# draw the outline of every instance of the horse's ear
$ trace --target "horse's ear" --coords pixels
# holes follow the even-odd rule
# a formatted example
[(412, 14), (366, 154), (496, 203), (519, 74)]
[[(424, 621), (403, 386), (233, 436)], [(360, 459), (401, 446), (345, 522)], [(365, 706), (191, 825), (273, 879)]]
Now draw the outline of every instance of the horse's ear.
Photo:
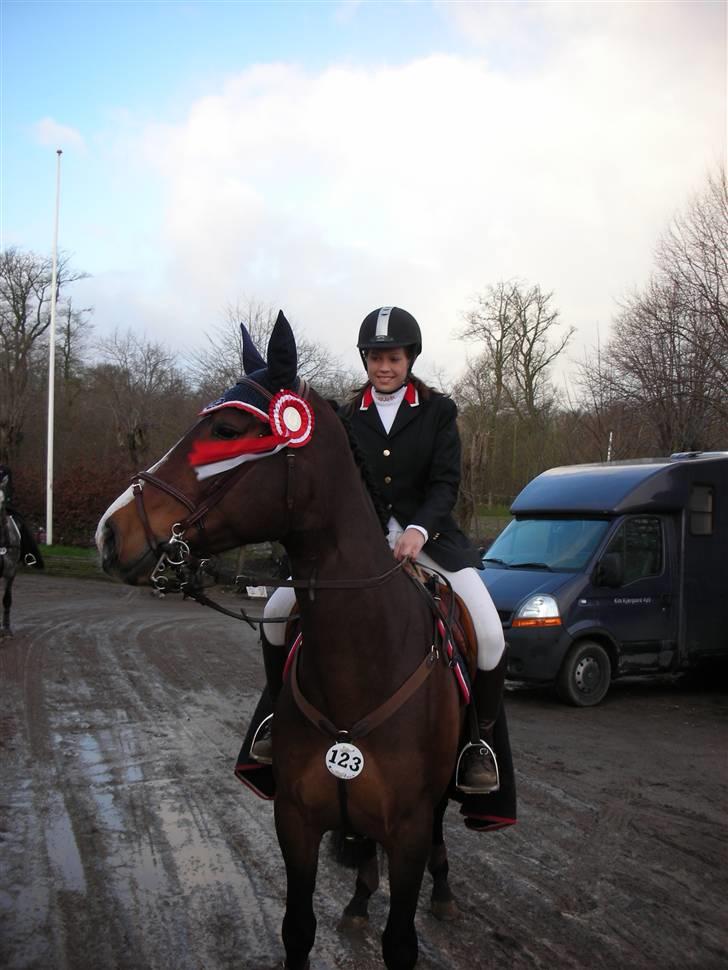
[(279, 311), (269, 342), (267, 352), (268, 380), (273, 389), (290, 388), (294, 386), (297, 370), (297, 353), (295, 339), (292, 329), (283, 312)]
[(253, 343), (252, 339), (245, 325), (241, 321), (240, 325), (242, 337), (242, 347), (243, 365), (244, 373), (247, 375), (265, 368), (267, 364)]

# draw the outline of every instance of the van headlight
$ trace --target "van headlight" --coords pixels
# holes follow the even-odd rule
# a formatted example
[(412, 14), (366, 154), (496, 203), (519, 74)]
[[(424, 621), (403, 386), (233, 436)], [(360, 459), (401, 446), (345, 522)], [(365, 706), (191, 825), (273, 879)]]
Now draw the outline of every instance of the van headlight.
[(558, 605), (554, 597), (542, 594), (537, 594), (528, 598), (518, 609), (512, 622), (512, 627), (550, 627), (562, 625)]

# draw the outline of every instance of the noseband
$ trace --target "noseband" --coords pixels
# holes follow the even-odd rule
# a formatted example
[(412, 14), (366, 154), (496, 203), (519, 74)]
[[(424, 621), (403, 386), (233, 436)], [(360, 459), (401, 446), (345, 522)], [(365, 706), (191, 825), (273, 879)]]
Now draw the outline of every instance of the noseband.
[[(211, 560), (195, 558), (184, 535), (195, 525), (202, 534), (206, 516), (238, 479), (246, 465), (241, 465), (218, 478), (198, 506), (175, 486), (149, 471), (138, 472), (131, 481), (136, 510), (143, 527), (148, 545), (158, 560), (149, 580), (157, 592), (163, 595), (168, 592), (181, 591), (185, 595), (228, 615), (244, 620), (253, 626), (253, 622), (241, 608), (239, 613), (230, 611), (209, 599), (203, 592), (205, 574)], [(186, 518), (172, 524), (170, 537), (165, 541), (159, 542), (153, 532), (144, 503), (143, 494), (145, 485), (153, 486), (185, 506), (189, 513)], [(286, 502), (289, 518), (293, 511), (294, 451), (288, 448), (286, 455), (288, 469)], [(170, 566), (172, 577), (166, 572)]]

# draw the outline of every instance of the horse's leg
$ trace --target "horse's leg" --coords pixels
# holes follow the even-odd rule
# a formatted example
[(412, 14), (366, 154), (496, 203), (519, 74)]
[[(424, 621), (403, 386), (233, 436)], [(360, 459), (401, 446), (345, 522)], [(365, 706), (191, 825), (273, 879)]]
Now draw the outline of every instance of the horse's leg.
[(313, 909), (313, 895), (315, 887), (319, 848), (323, 832), (310, 825), (290, 802), (283, 803), (279, 796), (275, 802), (275, 821), (277, 834), (287, 873), (286, 911), (283, 919), (282, 936), (286, 954), (285, 970), (308, 970), (310, 964), (308, 957), (314, 942), (316, 930), (316, 920)]
[(10, 624), (10, 613), (12, 602), (12, 587), (15, 576), (11, 576), (6, 583), (3, 599), (3, 618), (2, 631), (3, 635), (12, 636), (12, 632)]
[(412, 970), (418, 959), (418, 943), (414, 920), (423, 876), (430, 846), (432, 834), (433, 814), (431, 810), (421, 810), (415, 815), (411, 816), (393, 833), (393, 837), (385, 846), (389, 862), (390, 904), (389, 916), (382, 938), (382, 952), (386, 970)]
[(358, 869), (354, 895), (346, 907), (339, 925), (340, 929), (346, 930), (363, 928), (368, 922), (368, 904), (371, 896), (379, 886), (379, 873), (376, 843), (370, 839), (366, 839), (361, 849), (361, 856)]
[(431, 911), (438, 919), (446, 921), (457, 919), (460, 914), (448, 881), (449, 867), (447, 852), (444, 840), (443, 821), (449, 798), (445, 795), (435, 811), (432, 843), (427, 867), (433, 879), (433, 886), (431, 900)]

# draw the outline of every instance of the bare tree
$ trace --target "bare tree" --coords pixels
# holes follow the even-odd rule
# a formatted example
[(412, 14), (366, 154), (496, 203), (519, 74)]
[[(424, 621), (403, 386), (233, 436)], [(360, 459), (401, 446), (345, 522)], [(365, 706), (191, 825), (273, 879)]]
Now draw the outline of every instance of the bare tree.
[[(50, 259), (14, 247), (0, 252), (0, 460), (9, 461), (16, 457), (23, 433), (24, 424), (31, 400), (34, 377), (39, 369), (39, 352), (50, 323), (52, 268)], [(70, 269), (68, 257), (60, 256), (57, 269), (57, 298), (66, 285), (87, 275)]]
[(553, 404), (555, 395), (550, 379), (549, 369), (566, 347), (575, 330), (572, 326), (563, 334), (555, 335), (554, 330), (559, 324), (559, 311), (552, 307), (553, 292), (545, 293), (536, 285), (526, 289), (516, 286), (512, 294), (511, 303), (514, 320), (514, 340), (511, 358), (512, 384), (510, 390), (511, 403), (519, 413), (535, 421), (540, 421)]
[(716, 417), (725, 394), (723, 383), (714, 366), (714, 353), (706, 331), (705, 315), (683, 300), (681, 287), (653, 278), (644, 293), (626, 303), (615, 323), (609, 349), (619, 394), (640, 413), (642, 421), (652, 425), (657, 446), (665, 453), (677, 450), (699, 450), (710, 446)]
[[(456, 385), (455, 396), (461, 408), (464, 450), (463, 475), (463, 514), (472, 518), (479, 503), (491, 504), (495, 495), (512, 491), (530, 473), (542, 467), (547, 441), (548, 419), (556, 396), (550, 380), (552, 366), (566, 346), (574, 331), (572, 327), (565, 334), (557, 335), (559, 312), (552, 306), (553, 294), (543, 292), (538, 285), (528, 285), (520, 281), (502, 281), (476, 296), (474, 308), (468, 312), (460, 336), (477, 344), (479, 352), (475, 360), (469, 362), (464, 378)], [(500, 475), (500, 487), (496, 488), (496, 474)]]
[(725, 172), (709, 175), (705, 189), (674, 219), (657, 246), (655, 271), (646, 287), (623, 302), (604, 353), (590, 354), (580, 370), (579, 400), (603, 440), (606, 413), (612, 423), (618, 410), (626, 423), (616, 454), (633, 456), (651, 448), (666, 453), (677, 450), (699, 450), (724, 444), (724, 425), (728, 410), (728, 191)]
[(588, 356), (581, 368), (579, 382), (580, 398), (590, 419), (587, 423), (597, 428), (602, 449), (607, 428), (621, 418), (623, 426), (615, 452), (617, 457), (631, 457), (652, 449), (664, 454), (672, 451), (706, 449), (715, 443), (726, 398), (723, 381), (714, 364), (715, 348), (705, 314), (683, 298), (682, 288), (674, 281), (655, 275), (644, 291), (624, 300), (605, 351)]
[[(728, 182), (725, 170), (709, 175), (704, 191), (693, 199), (684, 211), (677, 216), (660, 241), (657, 252), (658, 273), (670, 283), (689, 321), (700, 315), (706, 325), (699, 334), (702, 341), (704, 329), (710, 334), (715, 365), (726, 381), (728, 376)], [(689, 329), (685, 334), (689, 339), (692, 333)]]
[(102, 397), (113, 416), (118, 445), (128, 457), (130, 469), (135, 470), (146, 467), (152, 454), (153, 432), (161, 432), (157, 437), (167, 438), (170, 430), (179, 431), (180, 412), (186, 412), (189, 398), (189, 388), (173, 354), (159, 343), (140, 338), (130, 331), (122, 334), (117, 331), (109, 338), (98, 342), (98, 350), (101, 363), (95, 367), (93, 376), (96, 384), (102, 391)]
[(572, 420), (572, 439), (576, 447), (573, 449), (574, 461), (604, 461), (637, 456), (651, 446), (652, 436), (646, 424), (638, 419), (633, 405), (625, 398), (611, 353), (598, 339), (596, 348), (586, 352), (583, 360), (577, 367), (574, 400), (569, 394), (569, 410)]
[(85, 357), (92, 334), (93, 326), (89, 323), (87, 315), (91, 313), (91, 308), (75, 309), (72, 302), (69, 298), (58, 315), (57, 351), (60, 364), (60, 378), (65, 391), (70, 395), (72, 387), (78, 388), (83, 379), (83, 374), (86, 361)]
[[(264, 357), (278, 311), (271, 306), (248, 298), (229, 305), (224, 309), (224, 319), (207, 334), (204, 346), (190, 353), (186, 362), (187, 371), (203, 397), (216, 397), (222, 389), (234, 385), (243, 373), (243, 351), (240, 324), (244, 323), (255, 345)], [(301, 336), (292, 323), (296, 338), (299, 374), (325, 396), (339, 398), (345, 395), (355, 379), (351, 370), (344, 369), (337, 358), (324, 346)]]
[(489, 451), (489, 439), (491, 435), (495, 436), (499, 406), (494, 400), (498, 395), (497, 385), (492, 382), (489, 370), (489, 356), (484, 354), (474, 360), (468, 361), (465, 372), (452, 391), (459, 408), (459, 423), (463, 450), (461, 468), (461, 478), (457, 512), (458, 518), (467, 532), (474, 533), (478, 531), (478, 507), (487, 493), (490, 482), (486, 477), (487, 461)]

